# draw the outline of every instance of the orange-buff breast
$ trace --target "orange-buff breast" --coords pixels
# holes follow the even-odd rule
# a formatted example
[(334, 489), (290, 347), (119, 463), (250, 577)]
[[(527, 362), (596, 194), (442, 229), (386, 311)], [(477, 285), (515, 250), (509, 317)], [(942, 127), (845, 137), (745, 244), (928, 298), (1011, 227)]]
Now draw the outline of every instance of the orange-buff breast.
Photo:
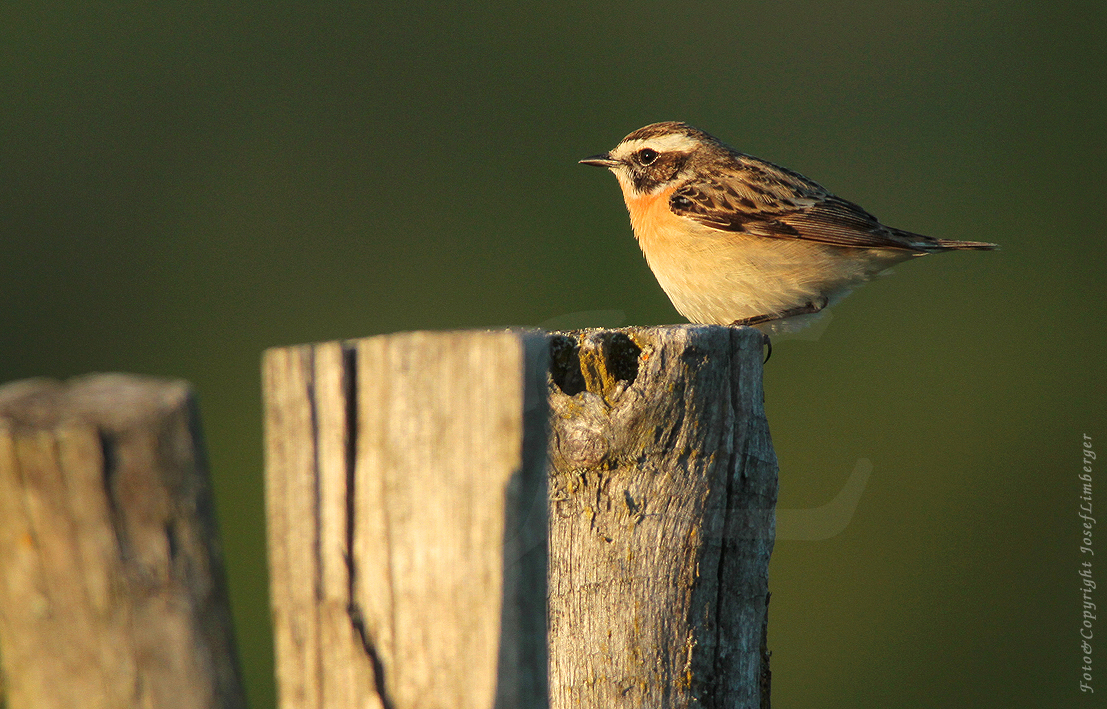
[(649, 194), (634, 196), (625, 195), (625, 201), (635, 235), (639, 240), (650, 239), (661, 230), (674, 226), (681, 219), (671, 212), (669, 205), (669, 199), (677, 187), (672, 186), (656, 194)]

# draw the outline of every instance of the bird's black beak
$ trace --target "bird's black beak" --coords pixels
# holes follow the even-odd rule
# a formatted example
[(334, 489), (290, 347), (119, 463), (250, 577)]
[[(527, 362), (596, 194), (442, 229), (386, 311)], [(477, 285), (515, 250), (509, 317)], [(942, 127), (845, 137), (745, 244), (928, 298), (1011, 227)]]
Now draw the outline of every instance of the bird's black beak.
[(609, 153), (604, 153), (585, 158), (579, 161), (579, 164), (601, 167), (610, 168), (614, 167), (620, 164), (620, 161), (612, 158)]

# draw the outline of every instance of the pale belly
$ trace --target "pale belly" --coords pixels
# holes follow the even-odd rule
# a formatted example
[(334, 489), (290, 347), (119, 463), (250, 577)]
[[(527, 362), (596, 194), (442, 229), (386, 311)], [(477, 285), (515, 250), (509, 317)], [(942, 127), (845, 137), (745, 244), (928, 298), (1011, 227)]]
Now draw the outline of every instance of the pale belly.
[[(736, 321), (759, 316), (776, 315), (826, 299), (833, 304), (877, 273), (910, 257), (910, 253), (899, 250), (853, 249), (794, 239), (777, 239), (716, 230), (682, 221), (669, 228), (638, 233), (639, 243), (655, 276), (679, 312), (693, 322), (712, 324), (730, 324)], [(781, 332), (805, 324), (811, 318), (803, 317), (772, 324), (762, 329)]]

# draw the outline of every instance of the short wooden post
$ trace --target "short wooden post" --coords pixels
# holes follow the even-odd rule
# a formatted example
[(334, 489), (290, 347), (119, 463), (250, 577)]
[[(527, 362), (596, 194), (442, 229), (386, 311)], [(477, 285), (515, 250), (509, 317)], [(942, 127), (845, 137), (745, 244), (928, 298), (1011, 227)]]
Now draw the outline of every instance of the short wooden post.
[(777, 491), (776, 462), (763, 409), (761, 334), (748, 328), (677, 326), (577, 333), (553, 338), (550, 430), (549, 636), (551, 708), (707, 707), (752, 709), (769, 706), (769, 671), (766, 645), (769, 558), (774, 542), (774, 509)]
[(245, 706), (237, 668), (222, 565), (195, 401), (185, 383), (122, 375), (98, 375), (62, 383), (41, 379), (0, 386), (0, 659), (7, 709), (40, 709), (82, 707), (237, 708)]
[[(767, 566), (773, 544), (776, 465), (763, 410), (761, 335), (747, 328), (679, 326), (547, 335), (506, 332), (414, 333), (272, 350), (265, 357), (267, 488), (272, 586), (281, 707), (556, 707), (768, 707)], [(549, 479), (549, 635), (545, 629), (546, 475)]]
[(272, 349), (264, 357), (267, 509), (280, 708), (474, 709), (492, 707), (540, 707), (546, 705), (545, 587), (546, 553), (546, 341), (543, 335), (508, 332), (404, 333), (349, 342)]

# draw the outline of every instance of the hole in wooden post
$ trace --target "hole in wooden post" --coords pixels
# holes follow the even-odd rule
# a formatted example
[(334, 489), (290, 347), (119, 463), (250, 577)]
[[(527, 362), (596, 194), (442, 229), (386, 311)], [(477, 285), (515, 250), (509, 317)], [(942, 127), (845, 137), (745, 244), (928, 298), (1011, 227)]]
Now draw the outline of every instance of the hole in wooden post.
[(564, 335), (551, 335), (550, 340), (550, 370), (553, 381), (565, 395), (572, 396), (586, 390), (586, 384), (582, 372), (579, 351), (579, 344), (575, 338)]
[(625, 332), (614, 332), (606, 344), (606, 367), (611, 377), (618, 381), (626, 381), (628, 386), (633, 383), (637, 376), (641, 349)]

